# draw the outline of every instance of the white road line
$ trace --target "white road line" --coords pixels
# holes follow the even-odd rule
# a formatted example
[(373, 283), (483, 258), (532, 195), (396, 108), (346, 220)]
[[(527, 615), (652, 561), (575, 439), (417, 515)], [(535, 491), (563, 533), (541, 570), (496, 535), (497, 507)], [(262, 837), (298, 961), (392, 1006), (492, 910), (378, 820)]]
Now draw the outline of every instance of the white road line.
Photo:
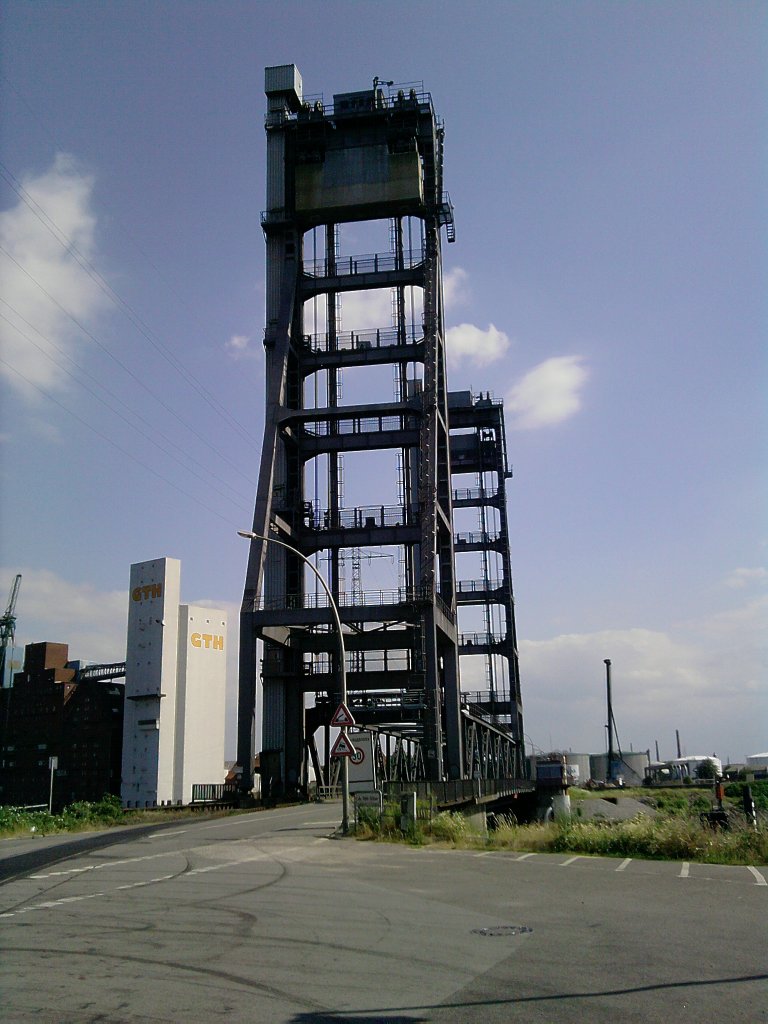
[(54, 909), (66, 903), (76, 902), (103, 896), (105, 893), (100, 892), (74, 897), (68, 897), (53, 901), (47, 901), (21, 908), (16, 911), (0, 914), (1, 918), (8, 918), (20, 915), (37, 910), (46, 909)]
[[(10, 918), (38, 910), (51, 910), (63, 905), (148, 886), (171, 880), (183, 880), (194, 875), (233, 868), (237, 868), (244, 864), (273, 861), (276, 856), (287, 856), (306, 851), (307, 847), (297, 845), (272, 851), (259, 851), (252, 855), (235, 860), (222, 862), (194, 869), (182, 874), (169, 874), (118, 886), (113, 889), (82, 895), (65, 897), (26, 906), (13, 911), (0, 913), (0, 919)], [(42, 875), (28, 876), (36, 879), (75, 874), (104, 867), (111, 867), (177, 855), (173, 852), (166, 852), (95, 865), (84, 868), (79, 868)], [(309, 846), (314, 847), (327, 841), (322, 838), (314, 838)], [(208, 849), (199, 846), (198, 850)]]
[(581, 859), (580, 856), (574, 856), (561, 863), (559, 866), (563, 867), (568, 866), (578, 860)]
[(183, 829), (185, 830), (177, 830), (164, 832), (160, 832), (149, 835), (147, 839), (151, 840), (184, 834), (189, 830)]
[(119, 860), (110, 860), (98, 864), (41, 874), (34, 874), (27, 877), (38, 880), (78, 874), (88, 871), (95, 871), (103, 869), (151, 860), (160, 858), (180, 855), (184, 851), (170, 851), (151, 855), (147, 855)]
[(683, 878), (688, 878), (690, 871), (690, 862), (683, 862), (680, 872), (678, 877)]
[(534, 853), (530, 852), (528, 853), (524, 853), (515, 858), (513, 858), (517, 861), (522, 861), (537, 855)]
[(254, 814), (238, 815), (229, 817), (224, 821), (216, 824), (206, 825), (201, 825), (196, 831), (204, 831), (229, 827), (236, 824), (254, 824), (254, 817), (258, 816), (260, 823), (267, 821), (270, 823), (287, 818), (289, 819), (293, 816), (293, 812), (288, 812), (276, 814), (271, 814), (268, 819), (261, 816), (261, 812), (254, 812)]
[(622, 861), (622, 863), (615, 869), (618, 873), (620, 871), (624, 871), (632, 861), (632, 858), (627, 858)]
[(475, 853), (474, 856), (477, 857), (487, 857), (491, 855), (492, 851), (485, 851), (483, 852)]
[(755, 868), (751, 866), (748, 866), (748, 869), (753, 875), (756, 879), (756, 883), (755, 884), (764, 886), (768, 885), (768, 881), (766, 881), (765, 877)]
[(27, 877), (33, 879), (46, 879), (52, 877), (75, 874), (84, 872), (94, 870), (95, 865), (88, 866), (70, 869), (63, 871), (52, 872), (45, 874), (33, 874)]

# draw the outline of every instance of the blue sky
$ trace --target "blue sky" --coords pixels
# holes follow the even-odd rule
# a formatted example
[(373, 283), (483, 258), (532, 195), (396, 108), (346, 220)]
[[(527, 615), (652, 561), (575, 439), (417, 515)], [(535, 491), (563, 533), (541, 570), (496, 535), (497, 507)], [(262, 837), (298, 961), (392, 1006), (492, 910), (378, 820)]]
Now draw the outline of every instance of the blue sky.
[[(225, 606), (236, 621), (247, 551), (235, 531), (250, 525), (261, 434), (264, 249), (258, 214), (264, 205), (263, 67), (295, 62), (307, 95), (368, 87), (374, 75), (399, 82), (423, 81), (446, 125), (445, 181), (455, 207), (457, 243), (445, 248), (452, 389), (491, 390), (507, 403), (508, 439), (515, 475), (508, 488), (526, 731), (536, 747), (604, 750), (604, 657), (612, 658), (615, 711), (622, 745), (673, 754), (676, 727), (688, 752), (736, 758), (768, 748), (766, 689), (766, 91), (768, 13), (763, 3), (542, 2), (24, 3), (10, 1), (0, 28), (0, 200), (2, 587), (23, 572), (16, 642), (69, 641), (72, 658), (118, 660), (124, 656), (129, 563), (168, 554), (182, 560), (182, 600)], [(376, 586), (389, 584), (393, 566), (382, 558), (366, 569)], [(379, 310), (352, 310), (373, 327)]]

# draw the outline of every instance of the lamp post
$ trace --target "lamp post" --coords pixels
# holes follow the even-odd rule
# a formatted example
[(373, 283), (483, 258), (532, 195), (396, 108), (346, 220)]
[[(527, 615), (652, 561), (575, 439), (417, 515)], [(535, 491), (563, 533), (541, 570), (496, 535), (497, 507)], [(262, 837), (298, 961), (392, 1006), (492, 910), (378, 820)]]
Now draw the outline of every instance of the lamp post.
[(607, 782), (614, 782), (614, 756), (613, 737), (614, 733), (613, 720), (611, 678), (611, 659), (604, 659), (604, 663), (606, 667), (607, 707), (608, 751), (607, 756)]
[[(341, 694), (341, 702), (346, 705), (347, 699), (346, 668), (346, 652), (338, 607), (326, 580), (313, 563), (300, 551), (291, 545), (277, 538), (256, 533), (252, 531), (237, 531), (239, 536), (251, 540), (260, 540), (267, 543), (273, 543), (285, 548), (301, 559), (312, 571), (326, 593), (333, 615), (339, 643)], [(349, 778), (348, 757), (342, 757), (342, 821), (341, 826), (342, 834), (346, 835), (349, 830)]]

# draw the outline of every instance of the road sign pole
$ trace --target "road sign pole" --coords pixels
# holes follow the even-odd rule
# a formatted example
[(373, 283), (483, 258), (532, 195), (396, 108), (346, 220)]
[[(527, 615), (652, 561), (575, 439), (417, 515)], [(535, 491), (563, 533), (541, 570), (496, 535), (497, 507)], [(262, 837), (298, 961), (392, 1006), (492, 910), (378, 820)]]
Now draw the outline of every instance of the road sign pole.
[(54, 779), (54, 774), (58, 764), (58, 756), (50, 756), (49, 759), (50, 779), (49, 788), (48, 813), (52, 814), (53, 791)]

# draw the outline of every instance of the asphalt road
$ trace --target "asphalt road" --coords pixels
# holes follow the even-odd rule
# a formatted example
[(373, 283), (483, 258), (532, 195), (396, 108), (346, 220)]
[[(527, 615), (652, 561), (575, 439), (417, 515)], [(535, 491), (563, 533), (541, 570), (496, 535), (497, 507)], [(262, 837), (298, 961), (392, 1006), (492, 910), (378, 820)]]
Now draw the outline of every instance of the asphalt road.
[(667, 1022), (768, 1022), (768, 870), (550, 855), (463, 852), (329, 839), (340, 817), (337, 804), (281, 809), (219, 820), (179, 822), (164, 829), (122, 834), (120, 843), (99, 846), (100, 838), (0, 841), (0, 1021), (11, 1022), (227, 1022), (294, 1024), (376, 1021), (421, 1022)]

